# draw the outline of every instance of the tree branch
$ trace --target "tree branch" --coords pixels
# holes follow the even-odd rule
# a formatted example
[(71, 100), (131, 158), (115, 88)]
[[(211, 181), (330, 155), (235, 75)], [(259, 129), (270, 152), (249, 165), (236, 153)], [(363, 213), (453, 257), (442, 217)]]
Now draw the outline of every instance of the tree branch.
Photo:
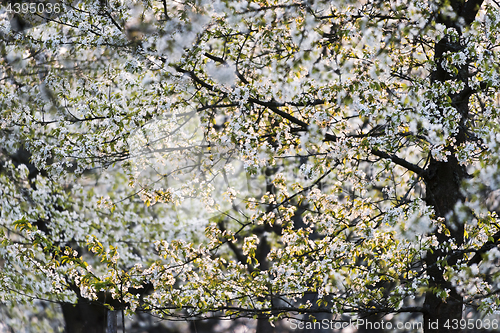
[(468, 266), (472, 266), (474, 264), (479, 264), (482, 260), (482, 255), (498, 245), (500, 238), (500, 231), (496, 232), (493, 236), (492, 235), (493, 241), (487, 241), (476, 253), (468, 262), (467, 264)]
[[(289, 103), (283, 104), (285, 103), (271, 102), (264, 102), (253, 98), (249, 98), (248, 101), (265, 107), (284, 118), (306, 130), (308, 129), (309, 125), (305, 122), (277, 108), (279, 107), (277, 106), (294, 105)], [(337, 141), (338, 137), (331, 134), (326, 133), (324, 141)], [(325, 102), (321, 100), (315, 100), (306, 106), (312, 106), (322, 104)]]
[(372, 149), (371, 152), (373, 154), (384, 159), (389, 159), (394, 163), (403, 167), (419, 175), (423, 175), (425, 174), (425, 170), (420, 167), (419, 166), (409, 162), (404, 159), (398, 157), (376, 149)]

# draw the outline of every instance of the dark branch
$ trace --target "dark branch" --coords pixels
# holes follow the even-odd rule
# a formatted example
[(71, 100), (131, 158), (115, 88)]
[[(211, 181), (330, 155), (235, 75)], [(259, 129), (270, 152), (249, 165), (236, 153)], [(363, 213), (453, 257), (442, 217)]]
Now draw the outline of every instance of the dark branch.
[(371, 152), (373, 154), (384, 159), (389, 159), (394, 163), (403, 167), (419, 175), (424, 175), (425, 171), (425, 170), (420, 167), (419, 166), (409, 162), (404, 159), (398, 157), (376, 149), (372, 149)]
[(468, 266), (472, 266), (474, 264), (479, 264), (482, 260), (482, 255), (486, 253), (498, 245), (500, 238), (500, 231), (496, 232), (493, 236), (492, 235), (493, 241), (487, 241), (476, 253), (468, 262)]

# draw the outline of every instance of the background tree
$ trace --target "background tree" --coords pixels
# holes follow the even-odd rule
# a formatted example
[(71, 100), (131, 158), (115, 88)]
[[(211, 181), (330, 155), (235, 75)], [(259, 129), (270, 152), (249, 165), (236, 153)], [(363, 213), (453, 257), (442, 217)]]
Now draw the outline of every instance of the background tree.
[[(62, 14), (28, 30), (10, 29), (7, 11), (3, 11), (1, 51), (2, 165), (0, 299), (9, 309), (38, 298), (60, 303), (68, 331), (76, 319), (82, 329), (102, 331), (108, 311), (146, 312), (164, 319), (256, 318), (258, 332), (271, 332), (271, 322), (284, 318), (343, 320), (342, 314), (375, 318), (394, 313), (422, 314), (425, 332), (461, 331), (464, 309), (474, 309), (485, 315), (498, 311), (498, 245), (500, 233), (492, 195), (499, 188), (499, 116), (497, 108), (499, 9), (495, 1), (367, 1), (363, 3), (344, 1), (250, 1), (185, 1), (93, 2), (66, 3)], [(94, 329), (74, 315), (85, 313), (101, 319)], [(238, 172), (238, 160), (245, 168)]]

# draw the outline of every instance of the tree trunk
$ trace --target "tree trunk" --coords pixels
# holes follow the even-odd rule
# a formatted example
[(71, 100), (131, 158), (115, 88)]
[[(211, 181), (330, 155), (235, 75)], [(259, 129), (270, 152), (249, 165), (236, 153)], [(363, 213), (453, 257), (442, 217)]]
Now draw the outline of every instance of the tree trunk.
[(262, 315), (258, 317), (257, 322), (256, 333), (271, 333), (275, 332), (275, 329), (271, 324), (268, 317), (264, 315)]
[[(262, 272), (266, 272), (269, 268), (269, 263), (267, 259), (267, 255), (270, 250), (270, 246), (265, 235), (260, 235), (260, 242), (257, 248), (256, 253), (256, 258), (260, 264), (259, 268)], [(256, 333), (271, 333), (275, 332), (275, 328), (270, 324), (269, 320), (269, 316), (265, 315), (259, 315), (257, 319), (257, 324)], [(262, 298), (258, 300), (263, 300)]]
[[(432, 251), (427, 253), (425, 261), (429, 278), (429, 285), (430, 289), (426, 294), (424, 305), (424, 332), (460, 332), (460, 330), (447, 329), (445, 326), (452, 326), (453, 320), (460, 320), (462, 317), (462, 312), (463, 298), (456, 292), (454, 287), (444, 279), (444, 271), (436, 264), (440, 257), (448, 256), (442, 249), (436, 248)], [(433, 206), (437, 217), (445, 218), (459, 200), (463, 200), (460, 190), (460, 183), (466, 175), (464, 167), (459, 165), (455, 157), (451, 154), (447, 162), (438, 162), (432, 159), (428, 171), (428, 175), (426, 183), (426, 200), (428, 204)], [(451, 239), (458, 244), (462, 244), (464, 231), (463, 224), (449, 216), (445, 223), (450, 232), (450, 236), (436, 232), (436, 236), (440, 245)], [(434, 293), (435, 289), (450, 289), (449, 296), (445, 301)], [(459, 257), (449, 257), (448, 265), (454, 265)]]
[(80, 298), (77, 304), (63, 303), (61, 305), (63, 314), (65, 321), (65, 333), (106, 333), (107, 319), (107, 308), (93, 304)]
[(117, 313), (119, 312), (115, 311), (107, 310), (107, 322), (106, 333), (117, 333)]
[[(462, 221), (458, 221), (454, 215), (450, 214), (458, 202), (465, 199), (459, 190), (463, 180), (468, 177), (465, 167), (460, 164), (455, 156), (455, 151), (453, 147), (444, 148), (450, 153), (446, 162), (438, 161), (431, 157), (428, 168), (423, 176), (426, 186), (426, 203), (434, 208), (436, 218), (443, 218), (446, 226), (450, 232), (448, 236), (444, 232), (434, 231), (438, 241), (441, 245), (450, 240), (459, 246), (464, 242), (464, 227)], [(436, 43), (435, 50), (435, 59), (436, 69), (431, 76), (431, 83), (443, 83), (450, 80), (464, 83), (464, 89), (458, 93), (449, 95), (451, 99), (451, 104), (461, 115), (458, 126), (459, 130), (455, 137), (457, 146), (466, 141), (469, 112), (469, 99), (473, 90), (468, 86), (469, 70), (469, 62), (457, 68), (459, 72), (455, 75), (450, 74), (442, 66), (443, 55), (447, 52), (457, 53), (465, 48), (465, 44), (461, 37), (462, 27), (458, 24), (460, 16), (467, 27), (474, 21), (483, 1), (479, 0), (470, 0), (468, 1), (451, 1), (450, 4), (457, 17), (447, 16), (439, 16), (437, 21), (457, 30), (460, 38), (453, 38), (446, 36)], [(463, 297), (457, 293), (455, 288), (444, 279), (444, 270), (436, 263), (441, 259), (447, 256), (447, 265), (455, 265), (459, 257), (446, 252), (438, 247), (427, 253), (425, 260), (426, 269), (429, 276), (429, 289), (425, 295), (424, 308), (424, 332), (461, 332), (460, 328), (453, 330), (453, 321), (462, 319), (463, 303)], [(436, 289), (443, 290), (448, 290), (448, 297), (444, 299), (436, 294)], [(444, 101), (436, 101), (437, 105), (442, 105)]]

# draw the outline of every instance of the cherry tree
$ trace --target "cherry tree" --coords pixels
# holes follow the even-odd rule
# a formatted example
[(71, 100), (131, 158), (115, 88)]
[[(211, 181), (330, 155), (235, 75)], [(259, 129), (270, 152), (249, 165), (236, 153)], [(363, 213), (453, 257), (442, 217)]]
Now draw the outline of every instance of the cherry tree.
[[(43, 332), (64, 321), (68, 332), (103, 331), (118, 310), (128, 315), (145, 312), (165, 320), (184, 320), (256, 318), (256, 332), (270, 332), (279, 320), (347, 320), (345, 316), (381, 318), (390, 314), (420, 315), (425, 332), (458, 332), (464, 329), (464, 310), (473, 309), (484, 315), (499, 313), (500, 236), (498, 211), (500, 128), (497, 96), (499, 79), (498, 54), (500, 7), (495, 1), (233, 1), (215, 0), (110, 2), (104, 1), (57, 2), (62, 12), (50, 16), (46, 8), (34, 19), (20, 7), (4, 5), (0, 13), (1, 139), (0, 200), (0, 301), (11, 326), (26, 327), (29, 318), (46, 318), (37, 322)], [(39, 300), (60, 306), (41, 309)]]

